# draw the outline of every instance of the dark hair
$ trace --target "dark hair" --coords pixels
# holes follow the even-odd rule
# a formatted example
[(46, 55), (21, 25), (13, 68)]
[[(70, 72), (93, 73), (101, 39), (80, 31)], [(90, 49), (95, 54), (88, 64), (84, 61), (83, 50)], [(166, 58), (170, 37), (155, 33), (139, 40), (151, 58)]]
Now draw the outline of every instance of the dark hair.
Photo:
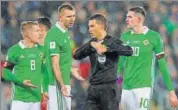
[(71, 10), (75, 10), (75, 8), (69, 3), (64, 3), (58, 7), (58, 13), (60, 13), (65, 9)]
[(47, 29), (50, 29), (51, 27), (51, 23), (49, 18), (47, 17), (39, 17), (37, 20), (38, 23), (46, 26)]
[(89, 20), (96, 20), (97, 23), (102, 24), (103, 24), (106, 31), (107, 27), (107, 21), (106, 17), (102, 14), (98, 14), (100, 13), (96, 14), (95, 14), (90, 17)]
[(146, 12), (144, 8), (143, 7), (135, 6), (137, 7), (130, 8), (129, 11), (133, 11), (133, 12), (142, 14), (145, 18), (146, 14)]

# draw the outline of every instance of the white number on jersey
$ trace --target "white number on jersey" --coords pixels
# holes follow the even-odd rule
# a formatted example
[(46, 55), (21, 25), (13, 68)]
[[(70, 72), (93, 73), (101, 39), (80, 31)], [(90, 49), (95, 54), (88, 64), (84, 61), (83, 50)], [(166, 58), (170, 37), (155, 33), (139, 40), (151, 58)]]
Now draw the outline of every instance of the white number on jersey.
[(31, 60), (30, 62), (31, 70), (35, 70), (35, 60)]
[(133, 52), (132, 56), (139, 56), (139, 47), (132, 47)]

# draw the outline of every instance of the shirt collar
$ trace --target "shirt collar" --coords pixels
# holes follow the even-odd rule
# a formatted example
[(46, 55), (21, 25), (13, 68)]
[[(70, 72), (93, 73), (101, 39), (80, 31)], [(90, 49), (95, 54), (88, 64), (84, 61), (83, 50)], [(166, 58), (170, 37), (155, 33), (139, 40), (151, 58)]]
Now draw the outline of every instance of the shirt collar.
[[(18, 41), (20, 42), (18, 43), (21, 48), (23, 49), (28, 48), (28, 47), (24, 45), (23, 40), (20, 40), (22, 41)], [(37, 44), (35, 44), (35, 47), (37, 47)]]
[(60, 22), (56, 22), (56, 27), (64, 33), (67, 31), (61, 27), (59, 23)]
[[(149, 30), (150, 29), (146, 26), (144, 26), (144, 31), (142, 32), (145, 36)], [(131, 34), (131, 35), (135, 33), (134, 32), (132, 29)]]

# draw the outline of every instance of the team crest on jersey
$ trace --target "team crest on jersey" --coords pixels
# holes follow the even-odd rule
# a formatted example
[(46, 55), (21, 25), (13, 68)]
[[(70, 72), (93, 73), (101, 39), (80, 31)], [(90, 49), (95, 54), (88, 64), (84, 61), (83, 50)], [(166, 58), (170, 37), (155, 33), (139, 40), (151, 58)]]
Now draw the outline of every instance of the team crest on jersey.
[(149, 44), (149, 41), (147, 39), (143, 41), (143, 43), (145, 46)]
[(39, 55), (41, 59), (42, 57), (43, 59), (44, 55), (41, 51)]
[(56, 47), (56, 43), (54, 42), (50, 42), (50, 49), (55, 49)]

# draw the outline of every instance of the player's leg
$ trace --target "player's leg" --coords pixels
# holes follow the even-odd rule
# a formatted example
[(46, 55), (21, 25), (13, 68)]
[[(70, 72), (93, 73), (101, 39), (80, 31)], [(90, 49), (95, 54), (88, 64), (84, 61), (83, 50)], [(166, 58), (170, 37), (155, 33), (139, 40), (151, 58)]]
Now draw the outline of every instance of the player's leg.
[(150, 99), (151, 95), (151, 88), (150, 87), (146, 87), (144, 88), (140, 88), (131, 90), (134, 92), (134, 93), (136, 97), (137, 103), (138, 106), (139, 104), (139, 109), (137, 110), (149, 110)]
[(29, 110), (41, 110), (40, 107), (40, 102), (31, 102), (29, 109), (30, 108)]
[(96, 101), (97, 97), (97, 93), (100, 92), (96, 89), (98, 88), (92, 85), (90, 85), (87, 91), (87, 96), (85, 102), (86, 107), (85, 110), (100, 110), (100, 107), (97, 100)]
[(102, 86), (100, 90), (100, 106), (101, 110), (118, 110), (119, 108), (119, 102), (117, 98), (118, 91), (118, 87), (117, 84), (113, 83), (114, 84), (104, 84), (100, 86)]
[(28, 110), (29, 104), (21, 101), (12, 101), (11, 110)]
[(138, 110), (139, 106), (137, 104), (137, 100), (135, 100), (135, 95), (132, 94), (134, 93), (130, 90), (124, 90), (123, 88), (122, 92), (120, 106), (121, 104), (121, 110)]
[(49, 97), (48, 106), (48, 110), (58, 110), (58, 104), (59, 102), (57, 100), (57, 90), (55, 85), (49, 85), (48, 93)]

